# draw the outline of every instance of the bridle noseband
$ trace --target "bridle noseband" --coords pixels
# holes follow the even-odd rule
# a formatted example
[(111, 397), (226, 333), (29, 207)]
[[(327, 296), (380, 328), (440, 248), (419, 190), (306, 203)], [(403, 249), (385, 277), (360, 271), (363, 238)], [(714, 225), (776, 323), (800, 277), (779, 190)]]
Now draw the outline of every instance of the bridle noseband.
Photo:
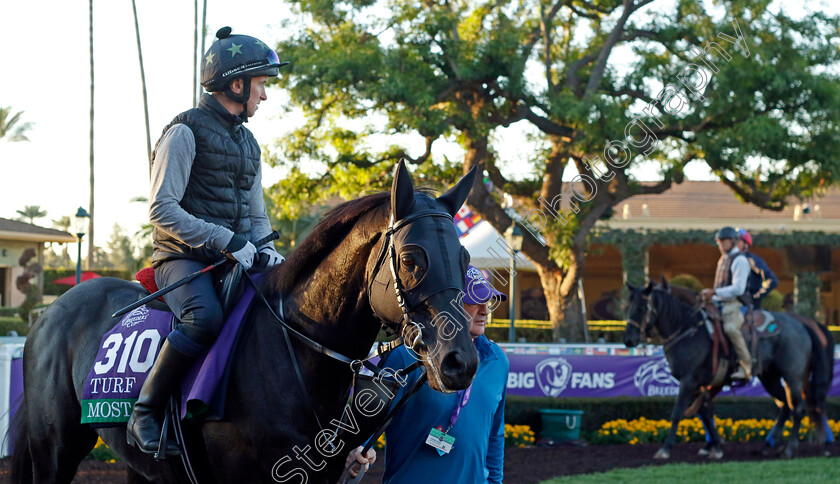
[(627, 321), (628, 326), (636, 327), (639, 331), (640, 335), (640, 339), (647, 336), (648, 326), (653, 318), (658, 318), (658, 312), (653, 305), (651, 298), (642, 296), (647, 302), (647, 310), (643, 316), (641, 324), (630, 318)]

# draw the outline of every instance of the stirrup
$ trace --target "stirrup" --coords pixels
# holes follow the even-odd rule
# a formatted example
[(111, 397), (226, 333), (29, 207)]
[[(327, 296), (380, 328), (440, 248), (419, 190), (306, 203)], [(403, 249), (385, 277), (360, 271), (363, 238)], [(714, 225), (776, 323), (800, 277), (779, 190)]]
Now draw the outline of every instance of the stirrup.
[[(158, 449), (154, 454), (154, 459), (157, 461), (161, 461), (166, 459), (167, 455), (180, 455), (178, 454), (167, 454), (168, 434), (170, 420), (172, 417), (172, 413), (169, 405), (167, 404), (164, 414), (164, 418), (161, 427), (161, 434)], [(182, 453), (181, 444), (178, 443), (176, 438), (175, 443), (176, 447), (179, 447), (179, 453)]]

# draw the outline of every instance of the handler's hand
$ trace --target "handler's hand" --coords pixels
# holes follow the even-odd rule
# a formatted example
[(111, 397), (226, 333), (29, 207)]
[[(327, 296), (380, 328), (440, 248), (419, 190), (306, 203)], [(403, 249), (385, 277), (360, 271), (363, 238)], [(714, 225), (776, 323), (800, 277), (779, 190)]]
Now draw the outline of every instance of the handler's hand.
[(704, 300), (709, 300), (715, 293), (715, 289), (710, 288), (706, 288), (701, 291), (701, 298)]
[(366, 472), (372, 464), (376, 461), (376, 451), (372, 448), (368, 450), (366, 456), (362, 456), (363, 446), (359, 446), (351, 451), (346, 459), (345, 468), (350, 467), (350, 471), (349, 472), (352, 477), (356, 477), (358, 474), (358, 470), (363, 465)]

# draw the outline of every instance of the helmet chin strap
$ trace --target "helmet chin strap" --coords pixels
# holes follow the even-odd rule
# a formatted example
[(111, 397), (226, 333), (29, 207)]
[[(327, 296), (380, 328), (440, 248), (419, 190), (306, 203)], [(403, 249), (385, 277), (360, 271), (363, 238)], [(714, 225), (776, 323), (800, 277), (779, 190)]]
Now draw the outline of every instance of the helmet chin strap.
[(242, 94), (237, 94), (232, 91), (231, 86), (232, 82), (228, 84), (224, 91), (226, 97), (235, 102), (242, 103), (243, 109), (239, 116), (242, 120), (243, 124), (248, 121), (248, 101), (250, 97), (251, 76), (245, 76), (240, 78), (243, 80), (243, 90)]

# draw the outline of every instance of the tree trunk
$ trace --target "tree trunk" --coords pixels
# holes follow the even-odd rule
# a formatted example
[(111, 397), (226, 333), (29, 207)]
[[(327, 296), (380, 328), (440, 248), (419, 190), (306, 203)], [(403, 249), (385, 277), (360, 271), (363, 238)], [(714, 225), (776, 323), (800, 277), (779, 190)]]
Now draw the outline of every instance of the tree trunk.
[(136, 38), (140, 71), (145, 121), (146, 138), (147, 156), (147, 160), (149, 172), (149, 176), (151, 177), (151, 154), (150, 131), (150, 126), (148, 108), (148, 101), (146, 84), (139, 29), (139, 24), (136, 6), (136, 1), (132, 0)]
[(581, 310), (581, 303), (578, 297), (577, 288), (577, 281), (570, 283), (568, 276), (564, 278), (559, 270), (536, 265), (538, 270), (553, 330), (553, 341), (558, 342), (562, 337), (568, 342), (585, 342), (584, 327)]
[(89, 0), (89, 40), (90, 46), (89, 50), (90, 60), (90, 121), (89, 152), (90, 176), (89, 181), (90, 187), (88, 215), (89, 213), (88, 242), (88, 251), (87, 268), (90, 269), (94, 255), (94, 185), (94, 65), (93, 42), (93, 0)]

